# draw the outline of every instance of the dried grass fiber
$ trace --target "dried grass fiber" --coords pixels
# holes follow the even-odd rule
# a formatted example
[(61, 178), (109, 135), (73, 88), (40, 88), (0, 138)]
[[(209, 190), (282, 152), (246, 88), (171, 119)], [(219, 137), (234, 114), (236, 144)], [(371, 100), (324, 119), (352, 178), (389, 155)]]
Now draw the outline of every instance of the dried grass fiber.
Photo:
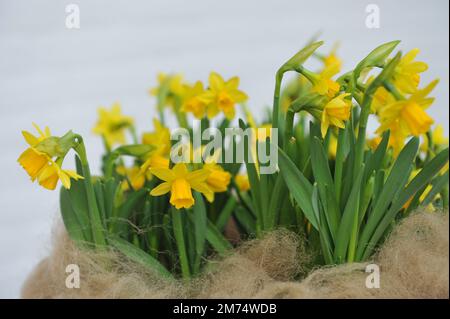
[[(388, 239), (371, 261), (380, 267), (380, 288), (368, 289), (365, 284), (368, 275), (365, 271), (366, 263), (357, 263), (316, 269), (305, 275), (310, 258), (305, 252), (302, 245), (303, 241), (291, 233), (279, 230), (268, 234), (261, 240), (255, 240), (244, 243), (226, 258), (210, 260), (210, 265), (204, 275), (188, 284), (178, 281), (163, 280), (155, 274), (113, 252), (96, 253), (76, 248), (64, 232), (60, 231), (55, 235), (54, 245), (51, 254), (37, 265), (23, 286), (22, 298), (449, 298), (449, 222), (448, 213), (415, 212), (394, 229)], [(79, 289), (67, 289), (65, 283), (67, 275), (65, 271), (67, 264), (76, 264), (80, 266), (81, 285)], [(302, 275), (304, 280), (293, 280)]]

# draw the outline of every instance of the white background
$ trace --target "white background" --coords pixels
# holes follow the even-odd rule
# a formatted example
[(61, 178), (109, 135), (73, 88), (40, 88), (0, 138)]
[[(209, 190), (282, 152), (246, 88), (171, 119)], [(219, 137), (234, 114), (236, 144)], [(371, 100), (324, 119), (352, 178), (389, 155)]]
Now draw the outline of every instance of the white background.
[[(139, 129), (150, 129), (154, 103), (146, 91), (154, 85), (157, 71), (181, 71), (191, 81), (199, 79), (206, 80), (209, 72), (214, 69), (228, 77), (238, 74), (241, 78), (241, 86), (250, 96), (250, 107), (257, 112), (263, 106), (271, 103), (274, 81), (274, 73), (278, 66), (306, 43), (311, 36), (320, 31), (326, 43), (325, 54), (335, 41), (341, 41), (340, 56), (345, 58), (344, 68), (350, 68), (378, 44), (395, 39), (402, 39), (401, 50), (406, 51), (417, 46), (422, 50), (419, 59), (429, 63), (431, 69), (422, 77), (425, 83), (438, 76), (442, 81), (435, 91), (436, 102), (429, 111), (436, 121), (444, 125), (448, 135), (448, 83), (449, 79), (448, 0), (418, 1), (320, 1), (286, 1), (282, 0), (264, 1), (223, 0), (219, 1), (101, 1), (95, 0), (75, 1), (34, 1), (0, 0), (0, 289), (0, 297), (12, 298), (19, 297), (20, 286), (33, 266), (48, 253), (52, 225), (58, 217), (58, 193), (47, 191), (30, 183), (28, 177), (15, 161), (26, 146), (19, 132), (23, 129), (31, 130), (31, 121), (50, 126), (55, 134), (60, 135), (72, 128), (86, 137), (91, 164), (96, 172), (101, 148), (99, 139), (90, 135), (90, 130), (96, 119), (96, 107), (118, 101), (122, 103), (124, 112), (136, 117)], [(69, 31), (65, 26), (65, 6), (71, 2), (79, 5), (81, 17), (81, 29)], [(365, 8), (370, 2), (379, 5), (381, 16), (381, 29), (368, 29), (365, 25)]]

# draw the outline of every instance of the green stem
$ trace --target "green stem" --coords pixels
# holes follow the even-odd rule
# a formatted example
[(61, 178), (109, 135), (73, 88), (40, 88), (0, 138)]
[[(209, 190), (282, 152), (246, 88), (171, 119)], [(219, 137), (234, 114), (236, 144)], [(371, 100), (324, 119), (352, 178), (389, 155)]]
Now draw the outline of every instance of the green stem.
[(340, 207), (340, 202), (342, 187), (342, 177), (343, 171), (344, 155), (344, 146), (346, 137), (346, 133), (345, 129), (340, 129), (338, 135), (338, 141), (337, 145), (338, 145), (336, 153), (335, 168), (334, 176), (335, 186), (335, 191), (338, 207)]
[(89, 213), (89, 217), (91, 229), (94, 241), (97, 247), (106, 245), (106, 241), (104, 232), (104, 228), (102, 222), (100, 212), (97, 205), (95, 193), (91, 178), (89, 166), (87, 159), (85, 146), (83, 140), (81, 136), (77, 135), (76, 137), (78, 145), (73, 148), (77, 153), (81, 161), (85, 187), (88, 207)]
[(172, 211), (172, 217), (173, 229), (176, 242), (178, 250), (181, 268), (182, 275), (184, 279), (190, 279), (190, 271), (188, 259), (186, 249), (183, 231), (183, 227), (181, 217), (181, 211), (177, 210), (173, 208)]
[(356, 145), (355, 148), (355, 158), (353, 170), (353, 176), (358, 176), (359, 170), (363, 162), (364, 154), (366, 139), (366, 133), (368, 120), (370, 113), (370, 108), (373, 98), (373, 92), (366, 92), (361, 107), (361, 114), (359, 120), (359, 127)]
[(273, 107), (272, 122), (272, 128), (278, 128), (279, 114), (279, 101), (280, 97), (281, 85), (284, 73), (283, 71), (279, 70), (278, 70), (276, 74), (276, 79), (274, 93)]
[(294, 122), (295, 112), (289, 108), (287, 112), (286, 111), (285, 128), (283, 143), (283, 149), (286, 150), (288, 143), (293, 135), (293, 130)]

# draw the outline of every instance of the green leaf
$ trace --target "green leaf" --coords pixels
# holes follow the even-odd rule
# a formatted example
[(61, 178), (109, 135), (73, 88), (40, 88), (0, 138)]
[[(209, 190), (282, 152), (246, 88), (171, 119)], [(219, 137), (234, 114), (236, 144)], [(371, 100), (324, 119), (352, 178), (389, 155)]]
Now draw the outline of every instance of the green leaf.
[(115, 153), (119, 155), (125, 155), (137, 157), (141, 157), (147, 154), (155, 149), (155, 146), (150, 145), (146, 144), (132, 144), (128, 145), (124, 145), (117, 148), (113, 151)]
[(389, 206), (396, 196), (404, 187), (408, 179), (414, 159), (417, 153), (419, 145), (419, 138), (412, 138), (402, 150), (394, 164), (375, 205), (361, 236), (360, 242), (358, 246), (357, 257), (358, 261), (362, 257), (364, 249), (366, 249), (368, 243), (379, 223), (386, 214)]
[(355, 180), (348, 200), (346, 204), (342, 218), (340, 222), (335, 243), (335, 262), (340, 263), (344, 262), (348, 250), (349, 261), (353, 261), (354, 252), (358, 226), (359, 222), (359, 213), (361, 185), (363, 174), (363, 170), (360, 170), (359, 176)]
[(318, 187), (316, 182), (313, 186), (312, 195), (312, 204), (313, 210), (318, 219), (319, 227), (318, 231), (319, 231), (320, 244), (322, 249), (322, 253), (325, 260), (326, 264), (333, 264), (334, 262), (332, 251), (333, 244), (329, 234), (326, 218), (324, 214), (318, 193)]
[(442, 190), (449, 182), (449, 170), (447, 170), (444, 174), (435, 178), (433, 182), (432, 183), (432, 188), (428, 194), (427, 194), (422, 203), (422, 205), (426, 206), (430, 204), (434, 199)]
[(383, 65), (388, 57), (395, 48), (401, 41), (392, 41), (381, 45), (376, 48), (371, 52), (360, 62), (359, 62), (354, 71), (355, 80), (357, 80), (361, 74), (362, 70), (368, 67), (378, 67)]
[(189, 279), (191, 274), (191, 270), (190, 270), (185, 241), (183, 232), (184, 226), (183, 228), (182, 218), (181, 214), (184, 213), (180, 210), (177, 210), (174, 208), (171, 209), (172, 223), (173, 231), (178, 251), (179, 260), (181, 268), (182, 275), (184, 279)]
[[(80, 223), (80, 227), (82, 228), (85, 240), (89, 242), (93, 242), (93, 238), (90, 219), (89, 218), (89, 209), (87, 203), (86, 192), (83, 180), (71, 181), (71, 188), (68, 190), (64, 190), (64, 193), (67, 192), (68, 196), (60, 194), (65, 197), (64, 199), (65, 205), (70, 205), (72, 211), (76, 217), (77, 221)], [(61, 213), (67, 213), (65, 211)]]
[(323, 44), (323, 41), (319, 41), (311, 44), (305, 47), (299, 51), (285, 63), (281, 66), (280, 71), (280, 72), (293, 71), (298, 71), (299, 69), (306, 60)]
[[(262, 229), (264, 225), (264, 218), (262, 213), (261, 202), (262, 204), (261, 195), (261, 191), (260, 182), (256, 168), (254, 163), (256, 159), (248, 158), (247, 152), (245, 152), (245, 163), (252, 193), (253, 205), (255, 212), (257, 216), (257, 233), (258, 229)], [(251, 146), (246, 138), (244, 142), (244, 150), (248, 150)], [(240, 118), (239, 125), (242, 130), (244, 130), (247, 128), (244, 122)]]
[(388, 144), (390, 136), (390, 131), (386, 131), (383, 135), (380, 143), (373, 154), (370, 158), (366, 163), (365, 175), (363, 181), (363, 183), (365, 183), (374, 171), (378, 171), (381, 167), (388, 147)]
[(194, 218), (193, 219), (195, 231), (195, 252), (194, 269), (194, 273), (198, 273), (200, 269), (201, 259), (202, 258), (205, 246), (206, 233), (207, 223), (207, 214), (204, 202), (202, 195), (197, 192), (194, 192), (195, 203), (193, 207)]
[(217, 252), (220, 255), (225, 255), (225, 254), (228, 250), (232, 248), (232, 245), (225, 239), (221, 233), (215, 226), (212, 222), (208, 220), (208, 224), (206, 234), (206, 239)]
[(328, 161), (324, 148), (321, 142), (317, 137), (313, 137), (311, 143), (311, 162), (314, 176), (318, 186), (320, 196), (325, 205), (325, 213), (331, 234), (333, 239), (336, 240), (336, 235), (338, 228), (340, 216), (341, 213), (337, 204), (336, 196), (334, 190), (334, 185)]
[[(368, 258), (376, 245), (385, 232), (387, 228), (394, 219), (399, 211), (414, 194), (431, 181), (431, 180), (445, 165), (448, 162), (449, 158), (448, 148), (441, 152), (429, 162), (424, 167), (419, 173), (408, 185), (405, 189), (403, 189), (397, 198), (393, 203), (376, 229), (368, 244), (364, 247), (365, 251), (361, 258), (365, 259)], [(418, 146), (418, 138), (417, 141)]]
[(142, 265), (150, 268), (158, 272), (162, 276), (166, 278), (173, 278), (172, 274), (157, 260), (139, 248), (135, 246), (129, 242), (117, 236), (111, 235), (108, 238), (108, 243), (114, 247), (131, 260), (136, 262)]
[(241, 207), (237, 207), (234, 213), (238, 222), (245, 230), (249, 235), (255, 235), (256, 231), (256, 225), (254, 217), (245, 208)]
[(216, 222), (216, 226), (219, 231), (223, 231), (231, 216), (237, 204), (237, 200), (234, 196), (230, 194), (230, 196), (227, 201), (225, 205), (219, 215)]
[(313, 209), (311, 201), (313, 188), (310, 183), (298, 169), (295, 165), (283, 151), (279, 147), (279, 167), (286, 184), (289, 189), (291, 194), (299, 206), (302, 210), (306, 217), (311, 223), (315, 229), (319, 230), (319, 224)]
[(124, 203), (117, 209), (117, 214), (112, 221), (113, 222), (112, 226), (113, 232), (126, 232), (126, 228), (128, 224), (128, 220), (136, 205), (147, 193), (147, 190), (143, 188), (138, 191), (130, 193), (128, 197)]
[[(71, 239), (78, 243), (86, 241), (84, 234), (83, 227), (81, 226), (76, 214), (72, 207), (71, 199), (70, 198), (70, 194), (68, 190), (62, 187), (60, 191), (60, 208), (63, 221), (66, 229)], [(84, 227), (87, 228), (87, 225)]]
[(267, 229), (270, 230), (274, 228), (278, 221), (283, 201), (286, 197), (287, 189), (281, 173), (276, 176), (275, 184), (272, 192), (271, 193), (269, 206), (268, 210), (267, 225)]

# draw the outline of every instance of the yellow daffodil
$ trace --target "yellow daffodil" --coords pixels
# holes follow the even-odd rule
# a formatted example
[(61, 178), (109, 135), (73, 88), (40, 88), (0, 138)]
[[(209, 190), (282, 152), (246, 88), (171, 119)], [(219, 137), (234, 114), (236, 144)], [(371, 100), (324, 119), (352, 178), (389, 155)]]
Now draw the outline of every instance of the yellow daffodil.
[[(444, 127), (441, 125), (439, 123), (431, 133), (432, 144), (437, 147), (446, 146), (448, 146), (449, 142), (449, 139), (444, 136)], [(429, 147), (429, 143), (427, 135), (423, 140), (423, 142), (421, 145), (421, 149), (423, 152), (427, 152)]]
[(108, 147), (112, 147), (116, 144), (123, 144), (126, 142), (125, 135), (125, 131), (128, 127), (132, 126), (134, 121), (131, 117), (123, 115), (121, 111), (120, 103), (114, 103), (110, 110), (109, 110), (101, 106), (98, 110), (99, 119), (96, 125), (93, 129), (93, 133), (100, 135), (104, 138), (106, 143)]
[(151, 175), (150, 170), (152, 168), (167, 168), (168, 170), (170, 162), (168, 158), (162, 156), (156, 153), (151, 153), (150, 155), (141, 166), (140, 169), (140, 175), (145, 176), (146, 176), (149, 181), (152, 177), (152, 173)]
[(205, 91), (203, 84), (198, 80), (194, 85), (185, 85), (185, 89), (182, 96), (182, 102), (181, 111), (185, 112), (189, 112), (193, 114), (196, 118), (200, 119), (204, 117), (206, 113), (206, 107), (207, 105), (202, 97)]
[(202, 167), (210, 173), (206, 180), (206, 182), (209, 187), (214, 193), (225, 192), (227, 189), (231, 179), (231, 173), (227, 172), (219, 165), (215, 163), (207, 163)]
[(393, 80), (394, 84), (401, 92), (410, 94), (416, 91), (420, 81), (420, 77), (419, 73), (421, 73), (427, 70), (428, 66), (426, 63), (418, 61), (413, 61), (419, 52), (419, 49), (415, 48), (403, 56), (399, 63), (395, 69), (393, 76)]
[(250, 185), (248, 175), (246, 174), (237, 174), (234, 179), (237, 186), (241, 192), (245, 192), (249, 190), (250, 189)]
[(338, 93), (340, 89), (340, 85), (335, 81), (331, 78), (339, 72), (339, 65), (332, 65), (324, 69), (321, 73), (312, 75), (311, 78), (313, 84), (312, 91), (322, 95), (326, 96), (331, 99)]
[(130, 186), (134, 190), (140, 190), (144, 186), (146, 179), (150, 179), (151, 175), (148, 173), (142, 172), (140, 168), (136, 166), (129, 167), (121, 166), (116, 167), (116, 172), (120, 175), (124, 176), (126, 179), (121, 183), (121, 187), (124, 192), (130, 189)]
[(155, 188), (149, 193), (153, 196), (160, 196), (169, 192), (171, 193), (170, 202), (176, 209), (189, 208), (195, 203), (192, 193), (192, 189), (204, 194), (209, 201), (213, 201), (213, 192), (207, 185), (206, 181), (210, 173), (208, 170), (204, 169), (197, 170), (190, 172), (184, 163), (177, 163), (172, 169), (166, 168), (151, 168), (150, 172), (164, 182)]
[(173, 108), (176, 104), (176, 99), (181, 96), (184, 90), (183, 81), (183, 76), (179, 74), (171, 74), (159, 73), (157, 78), (158, 84), (157, 86), (149, 90), (150, 95), (157, 97), (159, 101), (161, 107), (168, 106)]
[(83, 177), (70, 170), (62, 170), (60, 166), (62, 162), (62, 158), (58, 158), (57, 163), (52, 159), (52, 154), (48, 154), (37, 149), (41, 143), (43, 143), (47, 140), (52, 138), (50, 130), (47, 126), (43, 132), (34, 122), (33, 125), (38, 132), (39, 136), (36, 136), (26, 131), (21, 132), (29, 146), (20, 156), (18, 160), (19, 163), (30, 176), (32, 181), (38, 180), (39, 184), (45, 188), (52, 190), (56, 187), (58, 180), (61, 180), (65, 188), (70, 188), (70, 178), (73, 178), (77, 180), (83, 178)]
[(338, 71), (336, 73), (340, 72), (342, 65), (342, 61), (336, 54), (339, 44), (337, 42), (333, 47), (333, 48), (329, 54), (323, 58), (324, 65), (324, 69), (328, 69), (333, 68)]
[(212, 72), (209, 77), (209, 89), (202, 96), (203, 102), (207, 104), (207, 115), (210, 119), (217, 115), (221, 111), (223, 112), (227, 119), (233, 119), (235, 115), (235, 104), (245, 102), (248, 98), (246, 94), (238, 89), (239, 83), (239, 77), (233, 77), (226, 82), (219, 74)]
[(371, 112), (374, 114), (378, 114), (384, 107), (393, 103), (396, 101), (392, 94), (387, 91), (384, 87), (379, 87), (374, 94), (371, 106)]
[(435, 80), (422, 90), (418, 90), (414, 93), (406, 100), (398, 101), (384, 107), (379, 111), (380, 126), (377, 130), (377, 133), (382, 133), (394, 125), (406, 136), (410, 135), (419, 136), (427, 132), (430, 128), (434, 121), (425, 111), (430, 106), (434, 100), (433, 98), (428, 98), (427, 96), (437, 84), (439, 80)]
[(329, 142), (328, 150), (328, 154), (331, 159), (335, 159), (336, 158), (338, 143), (338, 141), (335, 135), (333, 134), (331, 134)]
[(142, 143), (145, 144), (155, 146), (155, 151), (151, 154), (158, 154), (164, 156), (169, 155), (171, 146), (170, 134), (170, 130), (162, 125), (162, 123), (156, 119), (153, 119), (154, 131), (152, 132), (144, 133), (142, 137)]
[(51, 190), (55, 189), (58, 181), (61, 180), (62, 184), (66, 189), (70, 189), (71, 185), (70, 179), (72, 178), (76, 180), (83, 179), (83, 177), (79, 175), (74, 171), (70, 170), (63, 170), (58, 163), (54, 162), (55, 161), (50, 160), (44, 168), (40, 172), (38, 176), (38, 181), (41, 186), (47, 189)]
[(258, 142), (259, 141), (266, 141), (266, 139), (271, 137), (271, 131), (272, 125), (270, 124), (262, 124), (257, 130), (257, 134), (256, 134)]
[(33, 125), (38, 132), (39, 136), (35, 136), (27, 131), (22, 131), (25, 141), (31, 146), (25, 150), (20, 156), (18, 160), (19, 164), (24, 168), (31, 178), (33, 182), (37, 177), (40, 171), (48, 164), (51, 159), (48, 155), (35, 149), (36, 145), (48, 138), (52, 136), (50, 130), (47, 126), (43, 132), (37, 124), (33, 123)]
[(330, 125), (341, 128), (345, 128), (345, 122), (350, 118), (351, 110), (351, 102), (345, 99), (345, 98), (351, 94), (343, 93), (329, 101), (325, 106), (322, 112), (321, 125), (321, 132), (324, 137)]

